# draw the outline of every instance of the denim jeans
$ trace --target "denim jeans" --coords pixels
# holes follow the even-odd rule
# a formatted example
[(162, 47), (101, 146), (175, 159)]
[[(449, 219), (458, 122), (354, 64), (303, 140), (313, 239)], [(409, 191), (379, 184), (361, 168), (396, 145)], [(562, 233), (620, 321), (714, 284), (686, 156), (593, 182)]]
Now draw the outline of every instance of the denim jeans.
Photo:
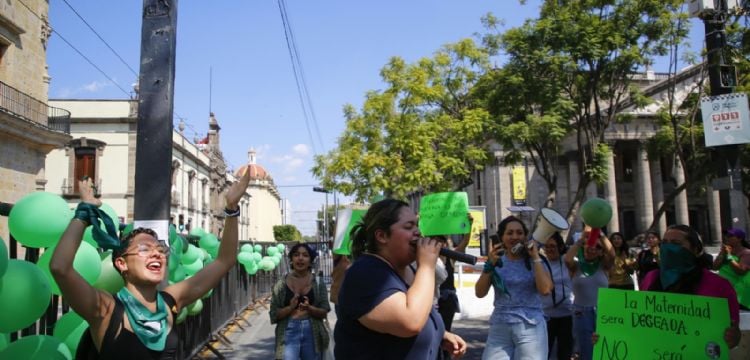
[(593, 350), (592, 336), (595, 330), (596, 312), (596, 307), (591, 307), (575, 306), (573, 321), (574, 334), (581, 360), (592, 360)]
[(507, 359), (518, 360), (545, 360), (548, 358), (546, 322), (540, 321), (536, 325), (532, 325), (525, 322), (510, 324), (503, 323), (493, 324), (490, 327), (485, 349), (482, 356), (483, 360)]
[(321, 360), (320, 354), (315, 352), (315, 347), (310, 319), (290, 319), (286, 327), (284, 335), (284, 360)]

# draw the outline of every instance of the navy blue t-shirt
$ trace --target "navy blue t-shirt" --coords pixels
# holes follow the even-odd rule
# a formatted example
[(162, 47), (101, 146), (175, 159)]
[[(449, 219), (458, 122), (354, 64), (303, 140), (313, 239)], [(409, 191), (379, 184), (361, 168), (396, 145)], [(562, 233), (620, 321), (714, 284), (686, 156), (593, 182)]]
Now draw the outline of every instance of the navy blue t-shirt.
[(442, 319), (433, 307), (425, 325), (417, 336), (404, 338), (371, 330), (362, 325), (357, 319), (368, 313), (385, 299), (397, 292), (406, 292), (408, 287), (398, 274), (385, 262), (375, 256), (363, 255), (356, 260), (347, 271), (342, 283), (336, 308), (337, 314), (337, 322), (334, 330), (335, 348), (334, 352), (336, 359), (436, 359), (440, 350), (440, 346), (445, 329)]

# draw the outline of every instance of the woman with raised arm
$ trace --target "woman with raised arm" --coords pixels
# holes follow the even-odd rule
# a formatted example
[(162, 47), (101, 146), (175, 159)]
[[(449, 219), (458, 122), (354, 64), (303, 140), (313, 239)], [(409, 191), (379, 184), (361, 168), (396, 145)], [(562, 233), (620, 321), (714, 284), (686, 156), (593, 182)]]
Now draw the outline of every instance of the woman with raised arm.
[(73, 260), (81, 242), (85, 228), (98, 216), (101, 201), (94, 196), (92, 179), (84, 179), (79, 184), (81, 200), (74, 217), (61, 237), (50, 262), (50, 270), (61, 291), (63, 297), (75, 312), (88, 322), (90, 336), (84, 336), (75, 358), (99, 359), (175, 359), (179, 341), (177, 334), (173, 330), (176, 317), (182, 307), (191, 304), (217, 285), (222, 278), (236, 264), (238, 234), (237, 221), (239, 214), (238, 204), (249, 183), (249, 171), (227, 191), (225, 225), (217, 258), (189, 279), (168, 286), (162, 291), (157, 290), (167, 274), (167, 263), (169, 248), (164, 240), (159, 239), (153, 230), (142, 228), (135, 229), (120, 241), (111, 237), (100, 242), (100, 246), (113, 249), (113, 264), (124, 279), (125, 285), (116, 295), (91, 287), (73, 268)]
[[(482, 359), (544, 359), (548, 358), (547, 343), (547, 328), (542, 306), (541, 297), (551, 293), (553, 285), (548, 269), (540, 255), (535, 241), (529, 249), (526, 245), (529, 235), (525, 224), (513, 215), (503, 219), (498, 226), (499, 243), (494, 245), (488, 254), (488, 259), (480, 276), (475, 285), (475, 295), (481, 299), (488, 294), (490, 288), (494, 288), (494, 310), (490, 318), (490, 327)], [(499, 254), (505, 249), (504, 255)]]
[(595, 331), (596, 319), (596, 308), (598, 300), (598, 288), (607, 288), (609, 284), (608, 273), (614, 263), (615, 251), (607, 236), (601, 235), (593, 245), (588, 243), (589, 234), (592, 228), (586, 226), (580, 238), (566, 253), (564, 260), (572, 277), (572, 282), (574, 298), (573, 329), (580, 357), (583, 360), (591, 360), (593, 356), (593, 345), (591, 341), (592, 335)]
[[(417, 217), (405, 202), (393, 199), (385, 199), (371, 205), (361, 221), (351, 231), (353, 263), (347, 271), (340, 289), (337, 306), (337, 320), (334, 332), (336, 359), (436, 359), (441, 348), (450, 352), (453, 357), (460, 357), (466, 352), (466, 344), (460, 337), (444, 330), (443, 322), (433, 305), (435, 274), (435, 266), (441, 246), (436, 240), (422, 237), (417, 224)], [(418, 265), (413, 283), (409, 285), (403, 280), (407, 266), (416, 259)]]

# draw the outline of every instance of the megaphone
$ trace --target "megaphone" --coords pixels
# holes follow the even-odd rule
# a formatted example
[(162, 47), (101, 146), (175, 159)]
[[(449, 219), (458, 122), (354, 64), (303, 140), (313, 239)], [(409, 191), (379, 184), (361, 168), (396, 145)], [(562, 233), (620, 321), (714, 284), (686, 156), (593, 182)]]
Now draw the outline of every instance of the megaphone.
[[(565, 218), (558, 212), (550, 208), (543, 208), (539, 211), (541, 216), (537, 225), (537, 226), (531, 236), (527, 246), (530, 250), (534, 241), (544, 245), (554, 232), (568, 229), (569, 225)], [(514, 253), (518, 253), (523, 246), (519, 243), (510, 250)]]
[(587, 246), (595, 246), (599, 238), (601, 232), (601, 228), (605, 227), (610, 222), (612, 215), (612, 207), (607, 201), (601, 198), (595, 197), (588, 200), (581, 206), (581, 211), (580, 211), (582, 222), (592, 228), (587, 239)]

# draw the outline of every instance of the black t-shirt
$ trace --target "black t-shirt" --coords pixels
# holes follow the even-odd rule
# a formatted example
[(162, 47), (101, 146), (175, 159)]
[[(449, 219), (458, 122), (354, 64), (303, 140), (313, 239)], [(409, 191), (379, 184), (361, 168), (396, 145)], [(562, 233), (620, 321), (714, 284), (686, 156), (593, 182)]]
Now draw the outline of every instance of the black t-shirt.
[(335, 346), (335, 358), (343, 359), (436, 359), (445, 329), (441, 318), (435, 309), (432, 309), (428, 320), (418, 335), (410, 338), (403, 338), (370, 330), (361, 324), (358, 319), (368, 313), (385, 299), (397, 292), (407, 292), (408, 286), (388, 264), (373, 256), (363, 255), (357, 259), (347, 271), (340, 290), (337, 307), (337, 322), (334, 330)]

